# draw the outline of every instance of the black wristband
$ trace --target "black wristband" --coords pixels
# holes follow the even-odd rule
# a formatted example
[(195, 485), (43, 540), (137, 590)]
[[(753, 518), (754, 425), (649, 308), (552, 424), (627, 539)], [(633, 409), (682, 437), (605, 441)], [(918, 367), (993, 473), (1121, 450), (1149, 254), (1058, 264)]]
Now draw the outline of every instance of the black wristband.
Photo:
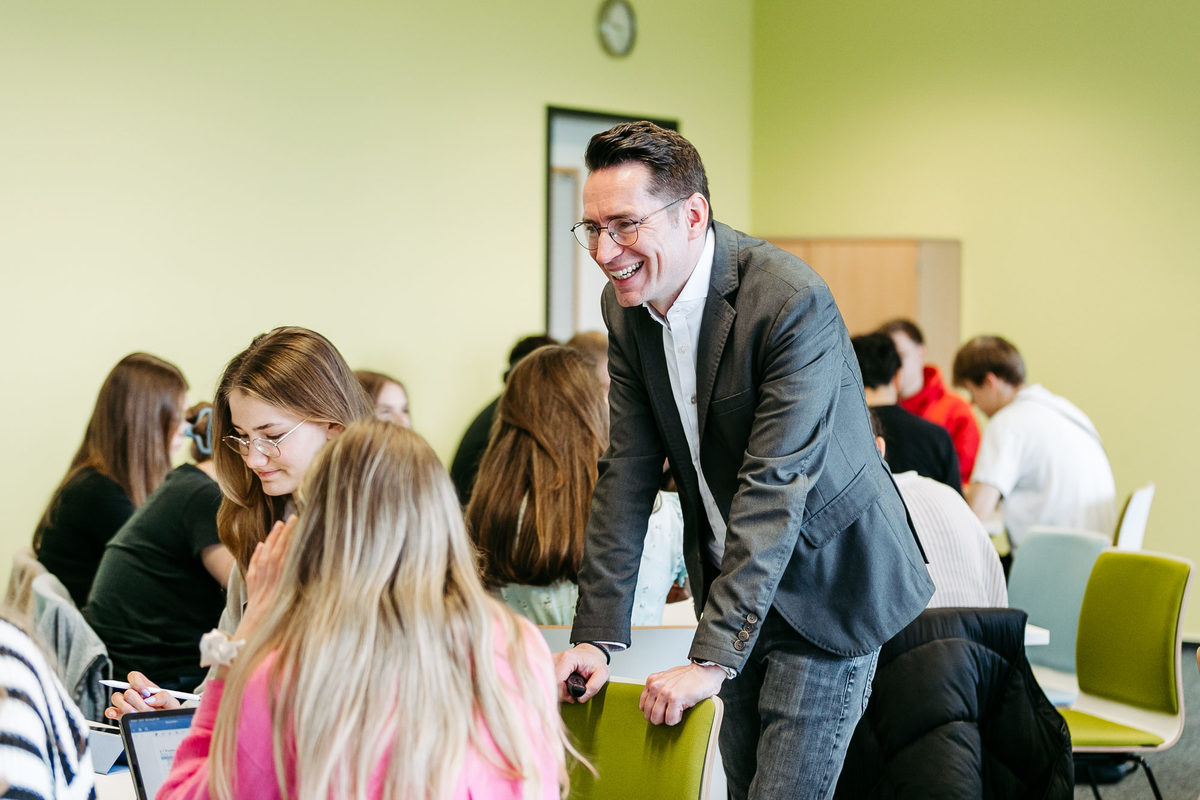
[(575, 642), (575, 646), (582, 644), (588, 644), (600, 650), (605, 657), (607, 666), (611, 664), (611, 657), (608, 649), (599, 642), (590, 641)]

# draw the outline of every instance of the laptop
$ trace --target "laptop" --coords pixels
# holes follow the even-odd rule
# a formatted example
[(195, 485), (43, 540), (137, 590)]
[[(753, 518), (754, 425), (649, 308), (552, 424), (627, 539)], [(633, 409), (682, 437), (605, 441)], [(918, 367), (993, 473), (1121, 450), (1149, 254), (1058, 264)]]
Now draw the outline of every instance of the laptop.
[(169, 773), (177, 747), (188, 734), (196, 707), (186, 707), (168, 710), (125, 714), (120, 719), (121, 734), (135, 789), (138, 800), (153, 800)]

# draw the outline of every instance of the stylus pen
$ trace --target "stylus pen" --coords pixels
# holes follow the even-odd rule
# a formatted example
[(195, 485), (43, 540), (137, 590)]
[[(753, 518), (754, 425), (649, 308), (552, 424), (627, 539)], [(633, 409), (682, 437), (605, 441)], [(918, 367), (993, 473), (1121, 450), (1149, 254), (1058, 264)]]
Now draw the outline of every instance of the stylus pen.
[[(142, 691), (143, 697), (148, 697), (161, 691), (164, 691), (176, 699), (184, 701), (199, 701), (200, 695), (196, 694), (164, 689), (154, 687), (154, 688)], [(121, 681), (105, 679), (102, 679), (98, 682), (105, 686), (118, 689), (125, 690), (132, 688), (129, 683)]]

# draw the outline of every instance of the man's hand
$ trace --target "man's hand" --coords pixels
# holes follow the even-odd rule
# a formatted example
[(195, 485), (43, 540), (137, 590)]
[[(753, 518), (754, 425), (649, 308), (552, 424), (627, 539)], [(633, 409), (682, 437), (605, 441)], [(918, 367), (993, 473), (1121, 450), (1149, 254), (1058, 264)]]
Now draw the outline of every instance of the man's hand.
[(702, 666), (692, 663), (650, 675), (647, 680), (639, 701), (639, 707), (648, 722), (655, 724), (677, 725), (681, 720), (683, 712), (705, 699), (716, 695), (726, 677), (725, 671), (718, 666)]
[[(580, 643), (571, 649), (554, 655), (555, 676), (559, 691), (560, 702), (586, 702), (602, 688), (609, 678), (609, 671), (606, 657), (595, 645)], [(566, 679), (573, 672), (579, 672), (587, 681), (585, 694), (578, 698), (571, 697), (566, 687)]]

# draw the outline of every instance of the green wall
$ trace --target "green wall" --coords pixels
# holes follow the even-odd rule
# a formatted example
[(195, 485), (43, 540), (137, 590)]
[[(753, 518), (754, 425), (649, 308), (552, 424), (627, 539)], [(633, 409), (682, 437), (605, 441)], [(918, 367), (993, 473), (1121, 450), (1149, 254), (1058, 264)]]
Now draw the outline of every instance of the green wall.
[(1200, 559), (1188, 494), (1197, 481), (1190, 399), (1200, 394), (1196, 372), (1200, 196), (1200, 33), (1193, 3), (975, 2), (741, 2), (664, 0), (638, 3), (639, 43), (630, 59), (604, 57), (591, 30), (597, 3), (535, 0), (514, 4), (331, 2), (95, 3), (0, 3), (0, 332), (6, 345), (0, 415), (7, 423), (0, 469), (0, 564), (24, 541), (76, 444), (102, 375), (123, 353), (142, 348), (177, 361), (192, 381), (192, 398), (209, 396), (222, 364), (256, 333), (278, 324), (300, 323), (328, 333), (352, 363), (394, 372), (409, 382), (417, 428), (448, 458), (465, 423), (496, 392), (508, 345), (543, 324), (545, 105), (677, 118), (705, 156), (722, 220), (765, 234), (946, 236), (964, 241), (964, 336), (990, 330), (1010, 336), (1026, 354), (1032, 377), (1081, 404), (1104, 433), (1122, 494), (1151, 478), (1159, 484), (1146, 545)]
[[(754, 9), (752, 223), (758, 233), (808, 235), (910, 235), (959, 238), (963, 243), (963, 336), (1000, 332), (1024, 353), (1031, 378), (1074, 401), (1090, 414), (1104, 436), (1121, 496), (1150, 479), (1158, 484), (1145, 547), (1200, 559), (1193, 493), (1197, 484), (1195, 398), (1200, 395), (1198, 299), (1200, 288), (1200, 17), (1194, 2), (1134, 3), (933, 1), (895, 2), (759, 0)], [(1200, 600), (1193, 600), (1185, 630), (1200, 632)]]
[[(547, 104), (676, 119), (704, 153), (724, 218), (744, 227), (749, 219), (751, 17), (744, 5), (714, 0), (639, 3), (639, 40), (632, 56), (617, 61), (602, 54), (593, 29), (598, 2), (444, 3), (322, 2), (67, 2), (0, 3), (0, 335), (5, 343), (0, 418), (6, 421), (0, 470), (0, 565), (29, 535), (79, 440), (101, 379), (118, 357), (140, 348), (176, 361), (190, 378), (193, 399), (210, 396), (222, 365), (257, 333), (280, 324), (302, 324), (327, 333), (352, 363), (395, 373), (409, 383), (416, 427), (449, 459), (467, 422), (497, 392), (511, 342), (544, 326), (544, 165)], [(721, 59), (689, 59), (694, 52), (719, 48)]]

